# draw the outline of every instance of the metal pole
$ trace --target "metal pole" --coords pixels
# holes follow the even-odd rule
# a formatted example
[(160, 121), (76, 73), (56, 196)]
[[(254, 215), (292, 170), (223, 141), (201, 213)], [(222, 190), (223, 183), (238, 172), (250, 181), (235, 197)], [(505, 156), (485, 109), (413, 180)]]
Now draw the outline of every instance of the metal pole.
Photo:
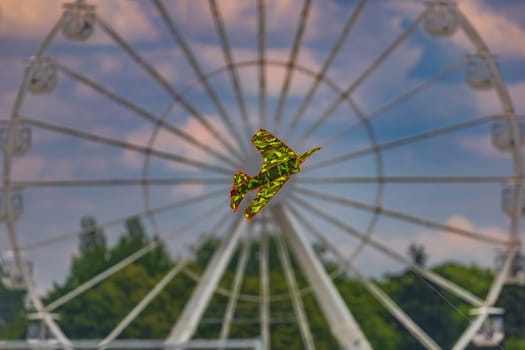
[(188, 341), (194, 333), (205, 310), (238, 244), (239, 239), (246, 226), (246, 221), (244, 221), (242, 215), (238, 213), (234, 220), (228, 234), (224, 237), (220, 245), (214, 254), (203, 275), (181, 315), (172, 329), (166, 341), (167, 345), (174, 343), (179, 343)]
[(309, 283), (330, 328), (342, 349), (349, 350), (372, 350), (369, 343), (332, 281), (319, 261), (306, 238), (298, 232), (298, 225), (293, 216), (291, 216), (288, 209), (281, 205), (275, 205), (271, 209), (275, 219), (289, 243), (289, 245), (302, 271)]

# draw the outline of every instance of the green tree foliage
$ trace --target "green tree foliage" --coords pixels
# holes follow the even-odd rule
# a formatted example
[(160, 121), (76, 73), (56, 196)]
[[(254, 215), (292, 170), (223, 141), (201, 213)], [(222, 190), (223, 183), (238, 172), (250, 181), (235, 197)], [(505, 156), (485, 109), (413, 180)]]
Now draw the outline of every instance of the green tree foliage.
[[(21, 290), (9, 290), (0, 282), (0, 338), (16, 338), (17, 329), (23, 328), (24, 322), (24, 307), (25, 291)], [(2, 274), (1, 265), (0, 267), (0, 277)]]
[[(122, 269), (100, 284), (63, 305), (59, 310), (61, 324), (66, 334), (73, 338), (101, 338), (107, 336), (115, 326), (155, 285), (173, 265), (163, 243), (159, 242), (155, 248), (132, 264)], [(127, 257), (154, 242), (147, 236), (139, 219), (134, 217), (125, 221), (126, 232), (122, 234), (114, 247), (108, 249), (105, 244), (93, 244), (72, 259), (71, 271), (63, 284), (56, 284), (46, 297), (46, 301), (54, 300)], [(125, 330), (121, 337), (143, 337), (145, 333), (150, 337), (159, 337), (166, 336), (170, 325), (182, 307), (182, 303), (170, 302), (170, 296), (187, 294), (188, 280), (181, 279), (169, 285), (170, 289), (156, 299), (131, 326)], [(169, 322), (159, 322), (168, 318)]]
[(525, 349), (525, 290), (525, 286), (520, 286), (513, 285), (505, 287), (498, 301), (497, 306), (503, 308), (505, 311), (504, 316), (504, 320), (506, 336), (512, 338), (523, 339), (522, 345), (524, 345), (521, 349)]
[(525, 339), (507, 339), (509, 340), (505, 341), (505, 347), (503, 347), (507, 350), (520, 350), (525, 349)]
[(413, 263), (420, 266), (425, 267), (426, 263), (428, 257), (425, 251), (425, 249), (423, 245), (418, 245), (414, 243), (413, 243), (409, 246), (408, 251), (408, 253)]
[(95, 217), (87, 216), (81, 219), (81, 224), (82, 232), (80, 236), (79, 243), (79, 251), (81, 255), (88, 251), (96, 248), (101, 247), (106, 245), (105, 236), (103, 230), (97, 226)]
[[(70, 338), (104, 338), (130, 311), (179, 261), (173, 261), (162, 241), (148, 236), (138, 218), (131, 218), (125, 222), (125, 231), (114, 246), (108, 248), (103, 232), (95, 227), (83, 231), (96, 232), (95, 239), (79, 247), (79, 254), (73, 257), (70, 272), (63, 283), (56, 284), (44, 299), (47, 304), (132, 254), (150, 245), (156, 245), (150, 252), (90, 290), (73, 299), (56, 310), (60, 315), (59, 323)], [(467, 325), (471, 307), (422, 277), (408, 270), (373, 281), (383, 290), (424, 330), (444, 349), (448, 349)], [(155, 299), (118, 338), (165, 338), (181, 313), (196, 285), (197, 279), (203, 273), (222, 241), (216, 238), (207, 238), (196, 246), (193, 253), (185, 262), (185, 270), (177, 275)], [(355, 278), (340, 272), (334, 283), (375, 350), (410, 350), (423, 348), (417, 342)], [(304, 348), (279, 254), (275, 236), (268, 234), (268, 274), (271, 298), (270, 303), (271, 349), (299, 350)], [(260, 336), (260, 242), (253, 240), (248, 242), (250, 251), (229, 338), (254, 338)], [(506, 349), (525, 349), (525, 287), (506, 286), (497, 305), (505, 309)], [(239, 249), (232, 258), (220, 283), (220, 290), (214, 294), (194, 338), (218, 338), (240, 256)], [(296, 262), (290, 253), (291, 266), (298, 284), (316, 347), (320, 349), (338, 349), (325, 318)], [(484, 299), (493, 279), (492, 271), (472, 265), (468, 266), (455, 263), (448, 263), (433, 267), (433, 271)], [(0, 330), (0, 338), (24, 337), (26, 322), (19, 312), (23, 307), (23, 294), (11, 294), (0, 286), (0, 300), (11, 300), (4, 317), (6, 324)], [(323, 246), (314, 246), (314, 250), (330, 273), (336, 273), (340, 267), (331, 261)], [(415, 246), (408, 254), (422, 267), (427, 261), (424, 247)]]

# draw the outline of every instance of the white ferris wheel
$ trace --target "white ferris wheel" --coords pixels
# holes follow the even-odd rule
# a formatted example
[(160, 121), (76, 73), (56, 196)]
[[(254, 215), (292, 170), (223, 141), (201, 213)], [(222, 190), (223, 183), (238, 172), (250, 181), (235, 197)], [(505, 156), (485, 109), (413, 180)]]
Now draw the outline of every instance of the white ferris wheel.
[[(505, 283), (522, 283), (525, 278), (520, 249), (521, 216), (525, 215), (522, 148), (524, 128), (514, 108), (493, 54), (456, 2), (445, 0), (432, 0), (420, 5), (419, 14), (396, 33), (373, 33), (382, 44), (382, 34), (391, 41), (379, 48), (365, 48), (374, 53), (361, 62), (348, 51), (362, 30), (362, 23), (374, 18), (376, 4), (362, 0), (349, 2), (342, 23), (326, 23), (328, 34), (308, 32), (314, 17), (334, 4), (307, 0), (293, 2), (294, 13), (289, 14), (289, 33), (274, 32), (273, 7), (279, 6), (276, 1), (254, 0), (246, 10), (253, 15), (253, 33), (234, 33), (222, 1), (213, 0), (192, 4), (203, 13), (220, 49), (220, 62), (210, 69), (201, 46), (188, 38), (190, 32), (171, 7), (178, 2), (155, 0), (143, 3), (170, 40), (163, 43), (177, 48), (172, 69), (160, 65), (148, 48), (127, 40), (90, 0), (65, 3), (62, 14), (29, 61), (10, 117), (2, 121), (3, 172), (0, 215), (11, 247), (2, 247), (3, 283), (9, 288), (26, 290), (34, 313), (29, 316), (45, 330), (28, 342), (0, 341), (0, 348), (26, 347), (79, 348), (247, 348), (270, 349), (274, 303), (288, 297), (304, 349), (316, 349), (316, 342), (302, 298), (313, 295), (336, 342), (344, 349), (371, 349), (370, 341), (334, 284), (339, 275), (348, 274), (358, 281), (424, 349), (442, 349), (430, 333), (420, 327), (371, 277), (392, 268), (407, 268), (429, 285), (429, 293), (447, 294), (470, 306), (469, 321), (451, 348), (461, 350), (473, 342), (478, 346), (494, 346), (502, 342), (501, 309), (494, 307)], [(61, 212), (63, 197), (93, 204), (78, 209), (91, 211), (98, 221), (97, 227), (109, 230), (132, 216), (141, 216), (151, 233), (167, 243), (177, 264), (132, 307), (105, 338), (88, 341), (70, 338), (55, 316), (63, 305), (99, 285), (161, 244), (157, 239), (48, 304), (43, 302), (37, 276), (45, 274), (46, 264), (68, 246), (74, 246), (83, 232), (56, 231), (56, 221), (78, 222), (80, 217)], [(254, 176), (262, 161), (248, 140), (260, 127), (268, 130), (299, 153), (318, 145), (322, 147), (250, 223), (227, 206), (233, 175), (239, 168)], [(451, 257), (466, 261), (480, 248), (498, 251), (500, 263), (487, 294), (480, 296), (406, 256), (406, 249), (414, 239), (409, 233), (415, 231), (431, 257), (439, 253), (439, 242), (461, 242), (462, 253), (450, 246)], [(439, 49), (453, 46), (451, 37), (461, 35), (472, 45), (470, 51), (442, 56), (460, 59), (449, 64), (429, 59), (427, 76), (419, 76), (407, 87), (384, 81), (389, 97), (362, 104), (370, 81), (385, 79), (384, 72), (395, 70), (391, 58), (407, 49), (409, 39), (423, 37)], [(118, 337), (162, 293), (166, 285), (183, 274), (196, 282), (182, 312), (176, 316), (166, 340), (123, 340)], [(59, 167), (61, 152), (76, 156), (81, 163), (91, 153), (107, 158), (106, 170), (67, 177), (35, 177), (15, 171), (19, 162), (37, 152), (50, 167)], [(76, 85), (89, 92), (95, 114), (99, 105), (114, 107), (107, 126), (80, 116), (85, 112), (68, 110), (69, 118), (38, 114), (36, 105), (47, 103), (57, 91), (72, 90)], [(84, 52), (112, 50), (145, 80), (112, 83), (111, 78), (89, 71), (97, 67), (76, 64), (65, 52), (69, 49)], [(458, 95), (483, 93), (499, 101), (498, 110), (489, 115), (467, 115), (432, 90), (458, 76), (465, 80)], [(458, 139), (470, 137), (472, 130), (489, 136), (494, 152), (502, 154), (501, 169), (484, 169), (478, 158), (458, 150), (460, 161), (451, 157)], [(215, 294), (227, 298), (219, 339), (193, 339)], [(238, 304), (256, 303), (258, 331), (251, 339), (231, 339), (230, 332)], [(190, 246), (198, 245), (202, 232), (221, 239), (202, 274), (187, 268)], [(257, 257), (260, 282), (257, 294), (243, 291), (246, 263)], [(280, 265), (288, 290), (284, 293), (273, 292), (268, 270), (271, 260)], [(300, 55), (309, 35), (321, 37), (324, 46), (313, 62)], [(312, 244), (320, 245), (339, 270), (327, 273)], [(237, 255), (234, 278), (228, 288), (221, 286), (221, 280), (233, 257)], [(85, 46), (95, 33), (105, 36), (111, 46)], [(462, 225), (459, 216), (473, 218), (476, 212), (487, 217), (478, 225)], [(233, 47), (236, 40), (253, 43), (254, 57)], [(113, 159), (123, 154), (139, 165), (133, 171)], [(281, 35), (290, 37), (283, 51), (270, 46)], [(142, 127), (147, 137), (133, 138), (128, 125)], [(183, 83), (174, 80), (173, 69), (192, 76)], [(504, 226), (504, 234), (490, 234), (483, 226)], [(25, 231), (37, 225), (50, 234), (30, 235)], [(307, 286), (300, 286), (293, 265), (302, 273)], [(45, 197), (47, 206), (39, 216), (37, 204)], [(274, 243), (277, 256), (269, 256), (269, 245)], [(429, 102), (423, 114), (414, 106)], [(143, 83), (145, 87), (134, 97), (132, 90)], [(50, 146), (53, 141), (60, 146), (60, 152)], [(163, 99), (152, 97), (159, 91)]]

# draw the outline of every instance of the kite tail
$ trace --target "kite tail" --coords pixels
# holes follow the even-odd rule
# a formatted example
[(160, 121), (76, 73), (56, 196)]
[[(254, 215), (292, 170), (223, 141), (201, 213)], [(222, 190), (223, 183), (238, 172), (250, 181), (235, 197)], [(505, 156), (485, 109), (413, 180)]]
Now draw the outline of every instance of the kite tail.
[(298, 164), (300, 165), (302, 163), (309, 157), (314, 153), (320, 150), (321, 149), (320, 147), (316, 147), (316, 148), (310, 150), (306, 152), (305, 152), (298, 156)]
[(246, 174), (240, 171), (239, 171), (233, 175), (233, 185), (230, 192), (230, 207), (234, 212), (237, 210), (240, 203), (245, 196), (247, 192), (242, 192), (237, 189), (237, 186), (248, 181), (250, 177)]

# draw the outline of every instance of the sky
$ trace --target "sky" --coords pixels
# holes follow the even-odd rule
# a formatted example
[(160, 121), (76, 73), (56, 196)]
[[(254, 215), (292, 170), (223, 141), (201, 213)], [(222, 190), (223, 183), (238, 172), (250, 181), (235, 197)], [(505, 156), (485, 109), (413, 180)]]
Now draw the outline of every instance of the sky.
[[(23, 189), (24, 211), (15, 228), (21, 247), (79, 230), (81, 216), (91, 215), (101, 224), (197, 196), (205, 198), (195, 204), (157, 214), (153, 220), (143, 219), (148, 231), (166, 237), (174, 255), (187, 252), (203, 233), (224, 234), (233, 216), (227, 206), (231, 175), (239, 168), (254, 176), (261, 162), (247, 139), (259, 127), (266, 126), (298, 153), (321, 144), (322, 150), (309, 159), (301, 173), (286, 186), (274, 201), (291, 202), (292, 192), (299, 187), (392, 210), (462, 229), (504, 239), (509, 235), (509, 218), (501, 210), (502, 183), (431, 184), (427, 183), (333, 183), (300, 184), (305, 178), (350, 177), (407, 176), (512, 176), (513, 164), (510, 154), (496, 150), (491, 144), (491, 122), (375, 153), (314, 170), (317, 163), (410, 136), (486, 116), (501, 114), (502, 107), (494, 91), (475, 91), (466, 84), (464, 64), (408, 100), (378, 115), (365, 128), (346, 100), (309, 137), (303, 137), (340, 95), (337, 91), (347, 89), (425, 8), (423, 0), (368, 1), (329, 68), (296, 128), (288, 135), (288, 127), (358, 1), (313, 1), (296, 61), (302, 69), (293, 70), (280, 124), (272, 129), (303, 2), (288, 0), (269, 0), (266, 5), (266, 56), (271, 62), (266, 67), (266, 120), (259, 113), (258, 29), (255, 2), (236, 0), (218, 2), (233, 61), (242, 64), (236, 66), (249, 123), (244, 122), (220, 40), (207, 2), (183, 0), (164, 3), (220, 103), (215, 102), (150, 1), (95, 1), (97, 15), (133, 48), (187, 104), (173, 103), (173, 96), (97, 25), (92, 36), (85, 42), (70, 42), (59, 31), (44, 52), (59, 63), (134, 104), (135, 111), (118, 104), (61, 71), (56, 89), (47, 94), (26, 94), (19, 113), (22, 117), (74, 130), (133, 146), (126, 148), (111, 146), (32, 125), (32, 146), (29, 152), (13, 160), (12, 181), (96, 180), (113, 179), (212, 178), (219, 182), (181, 185), (119, 186), (27, 186)], [(351, 96), (364, 116), (372, 115), (397, 97), (465, 58), (475, 47), (461, 30), (449, 38), (432, 38), (420, 24), (385, 61), (354, 90)], [(383, 216), (371, 227), (373, 214), (303, 193), (295, 196), (403, 254), (412, 242), (425, 245), (432, 264), (449, 260), (493, 266), (498, 247)], [(27, 61), (35, 53), (62, 13), (61, 1), (3, 0), (0, 4), (0, 119), (9, 120)], [(497, 57), (498, 65), (518, 115), (525, 114), (525, 3), (517, 0), (459, 0), (459, 7)], [(74, 236), (24, 253), (35, 264), (35, 282), (40, 293), (64, 278), (71, 256), (76, 253), (78, 241)], [(350, 257), (359, 245), (359, 240), (294, 202), (293, 206)], [(376, 276), (402, 267), (386, 256), (366, 246), (354, 262), (364, 273)], [(184, 164), (158, 156), (161, 152), (223, 168), (223, 172)], [(200, 149), (163, 126), (157, 127), (147, 116), (159, 119), (201, 142)], [(219, 139), (244, 146), (241, 163)], [(0, 229), (0, 252), (9, 257), (10, 246), (4, 226)], [(111, 244), (124, 229), (121, 222), (105, 230)], [(359, 127), (333, 142), (326, 142), (356, 123)], [(150, 146), (158, 153), (149, 157), (133, 149)], [(216, 134), (212, 134), (196, 116), (201, 116)], [(220, 114), (221, 105), (228, 117)]]

